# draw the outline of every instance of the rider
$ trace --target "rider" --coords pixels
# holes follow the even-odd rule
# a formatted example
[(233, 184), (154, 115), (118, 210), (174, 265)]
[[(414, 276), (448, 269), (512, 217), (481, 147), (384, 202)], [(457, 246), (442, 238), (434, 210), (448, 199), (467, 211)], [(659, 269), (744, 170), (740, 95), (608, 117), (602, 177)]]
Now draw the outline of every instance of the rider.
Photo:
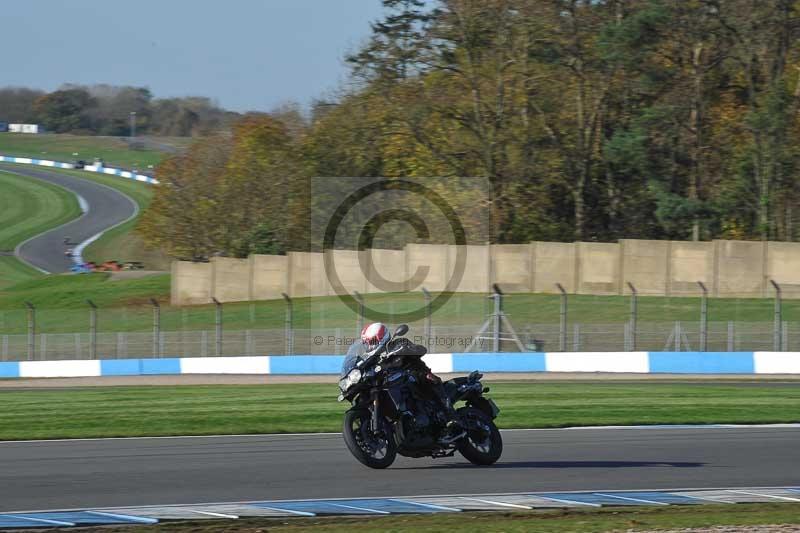
[[(427, 351), (425, 347), (411, 343), (408, 339), (402, 339), (407, 344), (407, 348), (403, 355), (415, 357), (416, 361), (410, 365), (418, 383), (424, 386), (428, 385), (428, 390), (432, 391), (446, 414), (448, 420), (446, 424), (447, 433), (454, 436), (461, 428), (456, 413), (446, 392), (442, 380), (432, 372), (421, 359)], [(370, 352), (379, 347), (383, 348), (391, 338), (388, 327), (384, 323), (377, 322), (366, 325), (361, 332), (361, 340), (366, 351)]]

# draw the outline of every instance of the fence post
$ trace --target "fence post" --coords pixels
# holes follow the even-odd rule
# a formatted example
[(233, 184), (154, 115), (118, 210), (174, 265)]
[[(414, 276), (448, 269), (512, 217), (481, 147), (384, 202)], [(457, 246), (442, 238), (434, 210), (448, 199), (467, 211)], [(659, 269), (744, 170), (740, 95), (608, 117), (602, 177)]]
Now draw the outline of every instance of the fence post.
[(774, 280), (770, 279), (770, 282), (775, 290), (774, 318), (773, 345), (774, 351), (783, 351), (782, 342), (782, 296), (780, 287)]
[(629, 325), (631, 343), (630, 344), (630, 351), (636, 351), (637, 345), (637, 329), (638, 307), (638, 293), (632, 282), (626, 282), (631, 292), (630, 327)]
[(359, 335), (364, 327), (363, 321), (364, 317), (364, 301), (362, 295), (357, 291), (353, 291), (354, 297), (358, 304), (358, 308), (357, 331)]
[(707, 351), (707, 347), (708, 329), (707, 330), (708, 320), (707, 301), (708, 291), (704, 283), (700, 281), (696, 281), (702, 291), (701, 304), (700, 336), (700, 351), (703, 352)]
[(727, 344), (727, 352), (733, 352), (735, 348), (735, 342), (734, 321), (728, 321), (728, 326), (727, 331), (728, 335)]
[(294, 337), (293, 328), (293, 306), (292, 301), (288, 294), (285, 293), (281, 293), (286, 303), (285, 328), (286, 343), (285, 344), (285, 355), (293, 355), (293, 341)]
[(567, 348), (567, 293), (563, 286), (559, 283), (555, 283), (556, 286), (559, 290), (561, 294), (560, 311), (560, 323), (559, 348), (561, 352), (565, 352)]
[(89, 356), (91, 360), (97, 359), (97, 306), (92, 301), (87, 299), (86, 302), (90, 307), (89, 333), (90, 337)]
[(422, 287), (422, 291), (424, 296), (425, 302), (425, 323), (424, 327), (425, 345), (429, 350), (431, 346), (432, 315), (431, 310), (431, 296), (429, 291), (424, 287)]
[(577, 352), (581, 351), (580, 340), (580, 324), (577, 323), (573, 325), (573, 352)]
[(34, 305), (30, 302), (26, 300), (25, 304), (27, 308), (28, 334), (27, 342), (28, 360), (35, 360), (35, 342), (36, 320), (36, 310)]
[(503, 294), (498, 285), (494, 283), (493, 288), (493, 293), (491, 297), (493, 301), (493, 331), (492, 336), (493, 348), (492, 352), (496, 353), (500, 352), (500, 334), (501, 324), (502, 302), (502, 298)]
[(221, 356), (223, 352), (223, 308), (222, 303), (218, 301), (214, 296), (212, 300), (215, 305), (215, 324), (216, 346), (216, 356)]
[(161, 326), (161, 314), (160, 305), (157, 300), (151, 298), (150, 301), (153, 308), (153, 335), (152, 346), (153, 356), (158, 358), (162, 357), (160, 350), (160, 341), (159, 343)]

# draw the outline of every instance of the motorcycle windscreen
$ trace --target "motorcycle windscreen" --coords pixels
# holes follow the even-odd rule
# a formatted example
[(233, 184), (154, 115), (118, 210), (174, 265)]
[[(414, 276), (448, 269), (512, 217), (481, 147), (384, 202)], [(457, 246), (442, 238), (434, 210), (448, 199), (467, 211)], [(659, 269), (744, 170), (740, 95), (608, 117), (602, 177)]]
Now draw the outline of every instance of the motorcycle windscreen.
[(360, 342), (356, 342), (350, 346), (343, 362), (340, 378), (347, 376), (352, 369), (355, 368), (359, 360), (363, 359), (366, 353), (364, 345)]

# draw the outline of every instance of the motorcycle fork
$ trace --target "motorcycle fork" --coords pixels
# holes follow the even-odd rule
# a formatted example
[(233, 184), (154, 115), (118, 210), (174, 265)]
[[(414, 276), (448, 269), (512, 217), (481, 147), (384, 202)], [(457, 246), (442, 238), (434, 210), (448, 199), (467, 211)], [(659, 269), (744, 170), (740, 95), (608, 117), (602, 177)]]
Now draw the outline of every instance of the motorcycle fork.
[(371, 428), (373, 433), (377, 433), (379, 430), (379, 415), (380, 417), (379, 408), (379, 392), (376, 390), (372, 390), (372, 407)]

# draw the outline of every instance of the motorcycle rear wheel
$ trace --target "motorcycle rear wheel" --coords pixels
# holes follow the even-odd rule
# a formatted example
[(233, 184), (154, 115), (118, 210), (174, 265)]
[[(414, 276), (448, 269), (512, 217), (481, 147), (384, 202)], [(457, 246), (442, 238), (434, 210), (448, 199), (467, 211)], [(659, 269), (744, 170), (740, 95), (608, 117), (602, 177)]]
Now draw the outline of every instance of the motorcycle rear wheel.
[[(461, 441), (458, 448), (461, 455), (475, 465), (487, 466), (496, 462), (502, 454), (503, 447), (502, 436), (491, 418), (482, 411), (473, 407), (464, 407), (457, 411), (467, 431), (467, 437)], [(478, 430), (477, 425), (484, 426)]]
[(352, 455), (360, 462), (366, 466), (376, 469), (385, 469), (395, 461), (397, 451), (392, 434), (385, 431), (383, 436), (375, 435), (370, 428), (371, 420), (371, 414), (368, 409), (349, 410), (345, 415), (343, 426), (343, 435), (345, 443)]

